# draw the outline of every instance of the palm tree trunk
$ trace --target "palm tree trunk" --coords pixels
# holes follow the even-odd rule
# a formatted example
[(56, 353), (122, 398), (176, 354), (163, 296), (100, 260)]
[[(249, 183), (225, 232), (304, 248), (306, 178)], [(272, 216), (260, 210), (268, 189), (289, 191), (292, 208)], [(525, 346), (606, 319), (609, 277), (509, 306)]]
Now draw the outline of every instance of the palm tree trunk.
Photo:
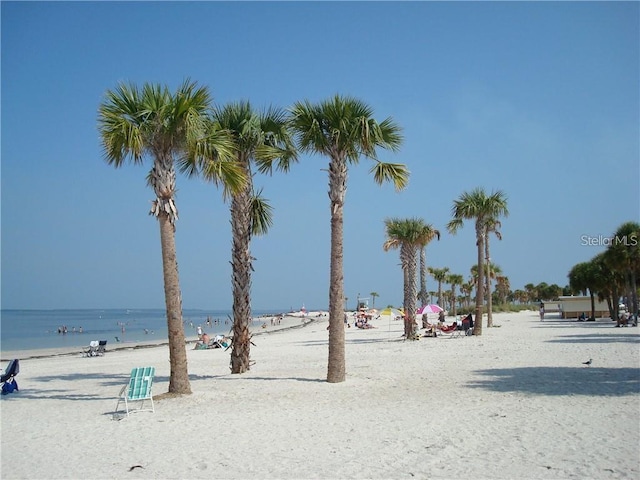
[(638, 297), (637, 293), (638, 291), (637, 284), (637, 280), (635, 272), (632, 269), (631, 276), (632, 298), (632, 310), (635, 315), (639, 314), (638, 313)]
[(176, 253), (175, 238), (175, 226), (171, 221), (169, 215), (161, 212), (158, 217), (160, 230), (166, 311), (167, 315), (169, 352), (170, 358), (170, 367), (169, 392), (180, 394), (192, 394), (189, 382), (184, 329), (182, 318), (182, 304)]
[(251, 230), (251, 197), (252, 187), (251, 176), (247, 175), (247, 184), (241, 192), (233, 196), (231, 204), (231, 218), (233, 241), (232, 249), (233, 303), (233, 347), (231, 355), (231, 374), (238, 374), (244, 373), (250, 369), (250, 332), (249, 327), (252, 319), (250, 298), (251, 294), (251, 256), (250, 252)]
[(474, 335), (482, 335), (483, 302), (484, 270), (483, 266), (484, 246), (484, 229), (477, 226), (476, 229), (477, 242), (478, 268), (477, 288), (476, 299), (475, 320), (473, 332)]
[(343, 238), (344, 234), (343, 223), (343, 210), (346, 191), (347, 173), (347, 166), (344, 159), (331, 159), (329, 166), (329, 192), (331, 211), (331, 238), (329, 300), (329, 344), (327, 378), (328, 383), (338, 383), (346, 380), (345, 351), (344, 312), (343, 308), (344, 300), (343, 255)]
[(428, 302), (428, 295), (426, 285), (426, 272), (427, 268), (426, 263), (426, 248), (422, 247), (420, 250), (420, 290), (418, 294), (420, 300), (421, 306), (425, 306)]
[(455, 293), (456, 288), (456, 284), (454, 283), (452, 284), (451, 297), (451, 304), (454, 318), (457, 314), (456, 303), (457, 305), (456, 296), (456, 291)]
[(405, 339), (413, 339), (416, 325), (416, 301), (417, 297), (416, 286), (416, 252), (414, 248), (407, 245), (402, 247), (406, 256), (402, 262), (406, 264), (405, 291), (404, 305), (405, 309)]
[(487, 320), (487, 327), (493, 327), (492, 312), (492, 294), (491, 290), (492, 276), (490, 256), (489, 237), (488, 232), (485, 237), (485, 247), (487, 270), (485, 277), (486, 277), (486, 285), (487, 307), (487, 311), (488, 315)]
[(189, 381), (184, 329), (182, 318), (182, 303), (177, 260), (175, 238), (175, 224), (178, 214), (173, 198), (176, 187), (176, 174), (173, 162), (173, 157), (160, 151), (156, 151), (153, 166), (149, 173), (148, 182), (153, 187), (156, 199), (152, 204), (151, 214), (157, 217), (159, 222), (166, 312), (167, 316), (168, 338), (170, 361), (170, 369), (169, 392), (180, 394), (190, 394), (191, 390)]

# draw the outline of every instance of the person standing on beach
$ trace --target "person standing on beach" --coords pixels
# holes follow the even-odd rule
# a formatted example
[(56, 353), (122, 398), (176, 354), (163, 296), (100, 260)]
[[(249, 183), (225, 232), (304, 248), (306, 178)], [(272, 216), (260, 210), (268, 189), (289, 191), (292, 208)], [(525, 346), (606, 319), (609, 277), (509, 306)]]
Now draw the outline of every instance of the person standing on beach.
[(542, 303), (541, 302), (539, 311), (540, 317), (540, 321), (543, 321), (544, 319), (545, 310), (544, 303)]

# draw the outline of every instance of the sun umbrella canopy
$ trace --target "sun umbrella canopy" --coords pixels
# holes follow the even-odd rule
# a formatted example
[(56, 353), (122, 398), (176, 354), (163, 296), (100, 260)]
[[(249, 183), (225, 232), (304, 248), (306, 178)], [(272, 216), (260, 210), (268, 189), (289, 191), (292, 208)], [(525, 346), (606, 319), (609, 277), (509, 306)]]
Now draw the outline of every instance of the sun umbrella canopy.
[(443, 311), (441, 307), (436, 304), (430, 304), (419, 308), (417, 311), (417, 314), (435, 313), (439, 313)]
[(397, 309), (393, 308), (386, 308), (382, 310), (378, 313), (382, 316), (393, 316), (391, 317), (403, 316), (403, 312)]

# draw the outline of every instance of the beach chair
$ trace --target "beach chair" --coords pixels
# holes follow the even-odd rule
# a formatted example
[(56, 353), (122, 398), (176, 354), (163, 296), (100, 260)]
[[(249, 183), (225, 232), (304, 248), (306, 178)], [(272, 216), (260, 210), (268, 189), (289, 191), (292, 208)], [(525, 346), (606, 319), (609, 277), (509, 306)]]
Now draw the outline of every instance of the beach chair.
[(15, 359), (10, 361), (8, 366), (4, 373), (3, 372), (0, 378), (0, 382), (2, 385), (1, 389), (3, 395), (10, 393), (14, 391), (19, 391), (18, 385), (15, 378), (19, 372), (19, 359)]
[(99, 342), (95, 340), (91, 341), (90, 340), (89, 346), (84, 352), (85, 356), (90, 357), (96, 356), (98, 355), (97, 350), (98, 352)]
[(437, 333), (446, 335), (452, 338), (459, 335), (458, 330), (458, 326), (457, 321), (455, 321), (450, 325), (442, 325), (438, 324), (437, 327)]
[(100, 342), (99, 340), (98, 346), (96, 352), (96, 354), (101, 356), (105, 354), (103, 353), (106, 353), (106, 349), (107, 341), (105, 340), (101, 340)]
[[(124, 400), (126, 415), (129, 416), (130, 411), (150, 411), (155, 412), (152, 395), (152, 386), (155, 369), (154, 367), (138, 367), (132, 369), (129, 382), (121, 389), (116, 407), (117, 413), (121, 402)], [(130, 410), (130, 402), (140, 402), (139, 408), (135, 410)], [(150, 400), (150, 407), (145, 408), (145, 401)]]

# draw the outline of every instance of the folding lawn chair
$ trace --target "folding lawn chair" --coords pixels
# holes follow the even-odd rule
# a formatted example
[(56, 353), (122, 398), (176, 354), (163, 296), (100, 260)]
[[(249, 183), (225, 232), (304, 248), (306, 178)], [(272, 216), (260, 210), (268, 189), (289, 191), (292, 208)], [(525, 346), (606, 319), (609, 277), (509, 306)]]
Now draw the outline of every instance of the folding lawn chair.
[[(127, 385), (123, 386), (119, 394), (118, 402), (116, 406), (117, 413), (120, 402), (124, 400), (127, 417), (130, 411), (150, 411), (155, 412), (152, 395), (152, 385), (155, 372), (155, 367), (138, 367), (132, 369), (130, 379)], [(139, 408), (135, 410), (130, 410), (130, 402), (140, 402)], [(146, 399), (150, 401), (151, 406), (146, 408), (144, 407)]]

